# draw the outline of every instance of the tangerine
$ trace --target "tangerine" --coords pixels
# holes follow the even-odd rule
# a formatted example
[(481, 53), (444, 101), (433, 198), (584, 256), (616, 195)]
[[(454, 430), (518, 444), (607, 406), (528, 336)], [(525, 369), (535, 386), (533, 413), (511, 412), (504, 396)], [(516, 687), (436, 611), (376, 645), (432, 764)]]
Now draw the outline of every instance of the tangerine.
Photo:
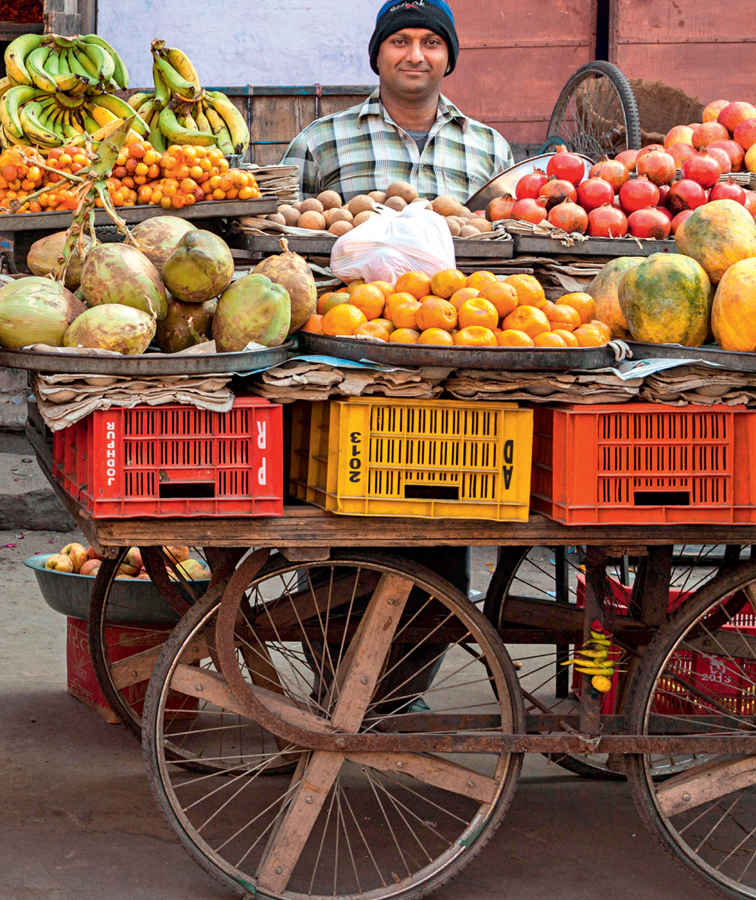
[(363, 284), (357, 286), (351, 293), (350, 302), (362, 310), (368, 320), (374, 319), (380, 317), (384, 309), (385, 301), (385, 296), (380, 288), (371, 284)]
[(302, 330), (306, 332), (319, 334), (322, 333), (322, 323), (323, 315), (319, 314), (312, 314), (302, 327)]
[(594, 324), (583, 324), (576, 329), (573, 333), (580, 347), (597, 347), (605, 345), (607, 342), (599, 329)]
[(356, 288), (366, 283), (363, 279), (358, 279), (348, 283), (342, 290), (345, 290), (351, 295)]
[(489, 301), (482, 297), (477, 297), (464, 301), (459, 308), (458, 312), (459, 324), (461, 328), (473, 325), (477, 325), (491, 329), (497, 328), (499, 321), (499, 316), (496, 307)]
[(566, 342), (560, 335), (556, 334), (552, 331), (547, 331), (545, 332), (541, 332), (534, 336), (533, 340), (535, 345), (539, 347), (563, 348), (567, 346)]
[(480, 296), (480, 292), (477, 288), (464, 287), (453, 294), (449, 299), (449, 300), (455, 307), (458, 311), (462, 303), (469, 299)]
[(373, 286), (378, 287), (383, 293), (385, 298), (388, 298), (394, 291), (394, 286), (385, 281), (374, 281), (369, 283), (373, 285)]
[(570, 331), (574, 331), (582, 322), (580, 315), (577, 309), (569, 304), (558, 303), (550, 304), (544, 310), (544, 311), (551, 324), (553, 330), (558, 328)]
[(546, 305), (546, 299), (544, 290), (538, 279), (531, 275), (522, 273), (518, 273), (508, 276), (504, 279), (504, 283), (510, 284), (516, 291), (518, 301), (518, 305), (527, 305), (536, 307), (540, 309)]
[(317, 308), (317, 312), (323, 315), (335, 306), (341, 304), (349, 302), (351, 296), (345, 291), (331, 292), (322, 296), (318, 301)]
[(526, 304), (519, 306), (511, 313), (506, 317), (502, 323), (505, 329), (513, 329), (523, 331), (532, 337), (541, 332), (549, 331), (551, 327), (547, 317), (543, 311), (537, 307)]
[(417, 343), (419, 337), (419, 333), (417, 330), (410, 328), (397, 328), (390, 334), (389, 339), (390, 342), (403, 343)]
[(414, 329), (417, 325), (417, 313), (421, 306), (419, 300), (411, 298), (393, 304), (391, 308), (391, 318), (394, 324), (398, 328), (410, 328)]
[(457, 326), (457, 310), (449, 301), (440, 297), (429, 296), (422, 301), (416, 315), (417, 326), (422, 330), (435, 329), (441, 329), (448, 332)]
[(498, 280), (495, 274), (486, 270), (480, 270), (472, 273), (467, 279), (466, 286), (470, 288), (474, 288), (479, 291), (487, 284), (495, 283)]
[(387, 298), (384, 311), (387, 318), (393, 319), (393, 307), (399, 303), (416, 299), (413, 295), (407, 292), (394, 292)]
[(526, 332), (516, 329), (506, 329), (498, 333), (497, 337), (498, 345), (504, 347), (530, 347), (534, 346), (534, 340)]
[(592, 296), (585, 292), (572, 292), (559, 297), (556, 302), (556, 305), (565, 304), (574, 308), (580, 316), (582, 322), (584, 325), (596, 317), (596, 306)]
[(391, 333), (395, 329), (393, 323), (387, 318), (380, 317), (373, 320), (372, 321), (379, 324), (383, 326)]
[(498, 346), (496, 337), (490, 328), (478, 325), (469, 325), (456, 332), (453, 337), (454, 343), (461, 346), (492, 347)]
[(573, 332), (569, 330), (554, 328), (552, 332), (562, 337), (567, 347), (579, 347), (578, 341)]
[(323, 334), (334, 336), (352, 335), (358, 326), (368, 321), (365, 314), (357, 307), (350, 303), (339, 303), (324, 314), (321, 324)]
[(456, 269), (447, 269), (436, 273), (431, 279), (431, 289), (433, 294), (442, 298), (449, 299), (456, 291), (465, 287), (467, 283), (467, 277), (460, 271)]
[(417, 344), (442, 345), (453, 345), (454, 341), (451, 335), (448, 331), (438, 327), (431, 327), (422, 331), (417, 340)]
[(395, 292), (407, 292), (411, 294), (418, 300), (431, 293), (431, 278), (425, 272), (419, 271), (411, 271), (403, 274), (397, 279), (395, 287)]
[(611, 328), (604, 322), (597, 319), (592, 319), (588, 324), (595, 326), (604, 337), (605, 338), (605, 342), (609, 342), (611, 340), (612, 336)]
[(516, 291), (513, 286), (502, 281), (497, 280), (495, 283), (485, 284), (480, 291), (480, 296), (491, 302), (495, 307), (498, 313), (499, 318), (503, 318), (513, 311), (518, 304), (517, 295)]
[(356, 329), (354, 334), (376, 338), (385, 341), (389, 341), (390, 332), (385, 326), (377, 322), (377, 319), (360, 324)]

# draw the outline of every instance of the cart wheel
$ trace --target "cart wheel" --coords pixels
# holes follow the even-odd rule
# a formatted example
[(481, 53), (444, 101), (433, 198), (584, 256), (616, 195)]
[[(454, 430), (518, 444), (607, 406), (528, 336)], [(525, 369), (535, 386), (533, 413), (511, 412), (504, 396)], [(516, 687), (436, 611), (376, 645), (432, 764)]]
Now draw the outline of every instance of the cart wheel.
[(641, 128), (636, 101), (631, 87), (621, 70), (611, 63), (598, 60), (584, 65), (571, 76), (560, 93), (549, 122), (546, 139), (559, 138), (571, 151), (583, 153), (596, 161), (605, 155), (614, 155), (624, 149), (639, 149), (641, 145)]
[[(576, 605), (579, 580), (583, 573), (581, 547), (533, 547), (529, 548), (501, 547), (497, 566), (489, 584), (484, 607), (486, 616), (505, 633), (507, 618), (507, 600), (511, 598)], [(579, 699), (572, 687), (571, 676), (559, 664), (573, 653), (574, 645), (508, 643), (507, 648), (518, 669), (518, 676), (527, 712), (535, 715), (546, 712), (567, 714), (578, 712)], [(669, 589), (692, 594), (717, 575), (722, 566), (735, 564), (740, 556), (741, 546), (703, 545), (676, 545)], [(622, 780), (624, 776), (610, 767), (607, 754), (553, 755), (548, 757), (560, 766), (581, 776)], [(625, 559), (607, 566), (606, 575), (616, 585), (633, 585), (638, 560)], [(668, 776), (687, 767), (693, 761), (687, 756), (673, 758), (660, 757), (654, 761), (654, 777)]]
[[(89, 640), (90, 656), (100, 689), (114, 712), (136, 737), (141, 737), (141, 717), (146, 685), (161, 645), (182, 614), (204, 593), (209, 581), (189, 579), (179, 567), (179, 561), (164, 547), (141, 548), (144, 565), (157, 592), (153, 605), (146, 609), (135, 608), (132, 579), (115, 577), (127, 551), (125, 547), (115, 558), (103, 560), (93, 586), (89, 612)], [(108, 639), (106, 627), (111, 625), (141, 628), (140, 645), (154, 645), (135, 656), (123, 657), (123, 649)], [(208, 566), (207, 559), (202, 548), (191, 547), (190, 556)]]
[[(221, 603), (208, 596), (185, 615), (165, 644), (147, 691), (143, 745), (154, 793), (165, 815), (191, 856), (232, 891), (281, 898), (418, 898), (452, 878), (488, 841), (512, 801), (522, 755), (478, 752), (462, 761), (458, 754), (312, 752), (265, 733), (249, 718), (216, 666), (215, 628), (219, 610), (228, 602), (230, 588)], [(244, 583), (241, 609), (229, 639), (234, 672), (242, 674), (244, 690), (294, 716), (306, 728), (340, 727), (350, 731), (516, 732), (525, 725), (512, 664), (491, 624), (453, 587), (421, 566), (380, 554), (354, 552), (326, 561), (294, 563), (278, 557)], [(441, 649), (416, 681), (396, 676), (410, 648), (436, 643)], [(173, 696), (195, 698), (197, 716), (191, 724), (170, 719)], [(173, 762), (176, 751), (189, 763), (223, 762), (226, 770), (203, 777), (187, 776), (186, 765)], [(280, 765), (288, 760), (296, 762), (294, 774), (281, 774)]]
[[(627, 728), (631, 734), (675, 735), (716, 733), (753, 734), (756, 754), (756, 562), (747, 562), (711, 581), (660, 631), (649, 646), (631, 690)], [(660, 783), (653, 779), (653, 759), (647, 754), (627, 757), (627, 774), (640, 816), (664, 847), (727, 896), (756, 898), (756, 770), (751, 763), (754, 756), (706, 755), (679, 776)]]

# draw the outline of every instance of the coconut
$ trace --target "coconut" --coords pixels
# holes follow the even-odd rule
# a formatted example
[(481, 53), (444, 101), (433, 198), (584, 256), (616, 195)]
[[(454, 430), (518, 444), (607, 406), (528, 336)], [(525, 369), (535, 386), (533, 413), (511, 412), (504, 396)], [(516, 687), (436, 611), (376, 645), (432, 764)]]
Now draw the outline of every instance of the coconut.
[(188, 232), (197, 230), (195, 225), (185, 219), (174, 216), (157, 216), (145, 220), (134, 227), (131, 231), (132, 238), (137, 242), (138, 249), (151, 261), (159, 271), (168, 258), (172, 254), (181, 238)]
[(85, 310), (85, 306), (63, 285), (48, 278), (36, 276), (29, 276), (8, 282), (0, 290), (0, 345), (12, 349), (16, 349), (37, 343), (58, 346), (62, 344), (64, 335), (71, 322)]
[(251, 341), (268, 346), (278, 346), (285, 340), (290, 328), (292, 302), (285, 287), (274, 282), (263, 274), (252, 272), (232, 283), (220, 298), (213, 322), (212, 331), (218, 352), (240, 351)]
[[(26, 260), (28, 268), (34, 275), (41, 276), (50, 274), (62, 261), (62, 253), (69, 232), (64, 231), (48, 235), (35, 241), (30, 247)], [(83, 259), (74, 247), (66, 273), (64, 283), (69, 290), (74, 291), (80, 286)], [(84, 237), (84, 244), (88, 247), (90, 243), (89, 238)]]
[(183, 302), (170, 297), (166, 317), (157, 325), (156, 340), (162, 351), (169, 353), (175, 353), (209, 339), (212, 320), (217, 304), (217, 299), (208, 300), (201, 304)]
[(79, 315), (67, 329), (63, 338), (63, 345), (69, 347), (83, 347), (104, 349), (128, 355), (140, 354), (145, 351), (155, 333), (156, 322), (153, 316), (134, 307), (116, 303), (111, 303), (90, 308)]
[(254, 269), (254, 273), (261, 273), (287, 289), (291, 302), (291, 318), (289, 334), (302, 327), (316, 309), (317, 301), (317, 290), (313, 275), (306, 260), (299, 255), (288, 250), (288, 242), (283, 237), (280, 242), (283, 252), (278, 255), (268, 257), (260, 262)]
[(133, 307), (161, 319), (166, 315), (167, 301), (165, 287), (156, 268), (144, 254), (131, 245), (116, 243), (99, 243), (87, 254), (82, 271), (81, 287), (89, 307), (116, 303)]
[(174, 297), (185, 302), (203, 302), (219, 295), (231, 282), (234, 272), (233, 256), (228, 246), (222, 238), (206, 230), (194, 230), (184, 235), (162, 268), (162, 276), (166, 286)]

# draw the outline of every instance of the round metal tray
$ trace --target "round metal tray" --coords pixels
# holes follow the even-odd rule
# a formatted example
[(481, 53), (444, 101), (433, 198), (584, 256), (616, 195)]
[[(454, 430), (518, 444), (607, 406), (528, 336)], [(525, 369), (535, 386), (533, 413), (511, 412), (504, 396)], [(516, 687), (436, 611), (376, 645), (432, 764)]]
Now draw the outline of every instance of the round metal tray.
[(627, 346), (632, 350), (634, 359), (658, 358), (699, 360), (717, 364), (726, 369), (742, 372), (756, 372), (756, 353), (729, 351), (714, 345), (708, 345), (694, 348), (676, 344), (655, 344), (626, 340)]
[(433, 366), (456, 369), (559, 371), (596, 369), (614, 365), (616, 361), (612, 349), (608, 346), (596, 348), (509, 348), (437, 347), (413, 344), (382, 343), (345, 337), (335, 337), (299, 332), (299, 350), (356, 361), (365, 361), (387, 365), (408, 367)]
[(274, 366), (285, 362), (294, 346), (291, 340), (278, 347), (249, 351), (200, 355), (149, 353), (130, 356), (103, 356), (92, 354), (73, 354), (19, 350), (0, 349), (0, 365), (45, 373), (66, 374), (98, 374), (136, 376), (223, 374), (243, 373)]

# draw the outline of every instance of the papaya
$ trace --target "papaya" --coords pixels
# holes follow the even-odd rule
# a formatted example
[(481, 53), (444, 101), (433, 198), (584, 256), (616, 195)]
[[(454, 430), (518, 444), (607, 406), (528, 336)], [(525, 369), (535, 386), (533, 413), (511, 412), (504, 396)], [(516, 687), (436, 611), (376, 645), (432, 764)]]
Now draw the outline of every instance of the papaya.
[(715, 200), (698, 207), (677, 229), (675, 236), (676, 245), (679, 251), (697, 260), (704, 268), (713, 284), (717, 284), (730, 266), (742, 259), (756, 256), (756, 224), (750, 212), (741, 204), (732, 199)]
[(618, 287), (619, 305), (626, 320), (629, 332), (634, 340), (652, 343), (674, 343), (689, 346), (700, 346), (708, 336), (712, 298), (712, 286), (706, 271), (694, 258), (680, 254), (654, 253), (623, 274)]
[(736, 262), (728, 268), (717, 286), (713, 301), (711, 321), (713, 333), (717, 342), (723, 349), (745, 352), (756, 352), (756, 256)]
[(618, 296), (618, 284), (625, 272), (641, 263), (645, 257), (618, 257), (605, 264), (592, 281), (586, 291), (592, 296), (596, 305), (596, 318), (608, 325), (613, 338), (627, 338), (629, 334), (627, 328), (627, 323), (620, 307)]

